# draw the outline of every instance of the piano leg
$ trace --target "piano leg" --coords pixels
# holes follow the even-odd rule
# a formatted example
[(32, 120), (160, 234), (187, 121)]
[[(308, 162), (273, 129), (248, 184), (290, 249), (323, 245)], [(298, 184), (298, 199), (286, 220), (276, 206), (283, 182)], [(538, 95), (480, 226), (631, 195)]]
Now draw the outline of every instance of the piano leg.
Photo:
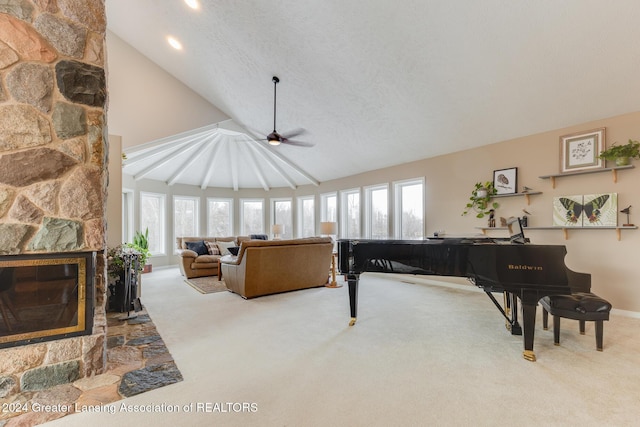
[(528, 294), (526, 291), (523, 291), (521, 299), (523, 315), (524, 339), (524, 348), (523, 357), (529, 361), (536, 361), (536, 357), (533, 348), (534, 342), (535, 322), (537, 302), (537, 293)]
[(511, 335), (522, 335), (522, 329), (518, 321), (518, 299), (515, 293), (508, 292), (509, 296), (511, 300)]
[(358, 290), (359, 282), (359, 275), (355, 274), (347, 274), (347, 278), (349, 290), (350, 310), (351, 314), (351, 318), (349, 326), (353, 326), (356, 322), (357, 318)]

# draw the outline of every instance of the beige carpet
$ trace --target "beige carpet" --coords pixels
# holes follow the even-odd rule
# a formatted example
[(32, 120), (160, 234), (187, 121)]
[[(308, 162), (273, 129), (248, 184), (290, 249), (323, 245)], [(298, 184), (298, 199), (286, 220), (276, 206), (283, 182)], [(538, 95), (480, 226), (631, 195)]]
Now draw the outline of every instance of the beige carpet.
[(188, 279), (184, 279), (184, 282), (203, 294), (215, 293), (218, 292), (227, 291), (224, 281), (218, 281), (216, 276), (209, 276), (205, 277), (201, 277)]
[[(317, 288), (246, 300), (230, 292), (204, 296), (181, 284), (184, 278), (173, 269), (156, 269), (144, 279), (153, 283), (143, 295), (143, 302), (185, 379), (181, 382), (122, 400), (113, 406), (113, 413), (75, 414), (50, 423), (54, 426), (241, 426), (495, 426), (500, 425), (535, 426), (636, 426), (640, 417), (640, 319), (613, 314), (604, 327), (604, 352), (596, 352), (593, 323), (587, 323), (586, 337), (579, 334), (577, 322), (562, 321), (561, 346), (553, 346), (553, 332), (542, 330), (539, 309), (535, 332), (536, 363), (522, 359), (522, 339), (506, 332), (503, 320), (487, 296), (469, 286), (453, 288), (431, 283), (405, 283), (384, 275), (365, 274), (361, 279), (358, 323), (349, 328), (348, 286), (337, 289)], [(132, 412), (136, 407), (119, 404), (138, 405), (147, 412)]]

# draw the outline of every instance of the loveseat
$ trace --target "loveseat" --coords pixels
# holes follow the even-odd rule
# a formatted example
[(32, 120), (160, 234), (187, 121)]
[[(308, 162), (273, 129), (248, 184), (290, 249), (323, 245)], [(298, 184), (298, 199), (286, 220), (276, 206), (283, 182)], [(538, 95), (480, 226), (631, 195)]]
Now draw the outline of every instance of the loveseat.
[[(198, 277), (218, 275), (218, 261), (225, 253), (219, 249), (230, 246), (234, 247), (239, 245), (244, 241), (250, 240), (250, 236), (240, 236), (232, 237), (177, 237), (176, 242), (178, 250), (180, 271), (187, 279)], [(212, 253), (208, 246), (215, 247), (218, 251), (223, 253)], [(220, 242), (220, 247), (216, 244)]]
[(257, 240), (242, 241), (238, 255), (226, 255), (221, 258), (221, 266), (223, 279), (227, 288), (247, 299), (270, 294), (322, 286), (327, 283), (330, 268), (333, 245), (331, 237), (312, 237), (297, 239), (261, 241)]

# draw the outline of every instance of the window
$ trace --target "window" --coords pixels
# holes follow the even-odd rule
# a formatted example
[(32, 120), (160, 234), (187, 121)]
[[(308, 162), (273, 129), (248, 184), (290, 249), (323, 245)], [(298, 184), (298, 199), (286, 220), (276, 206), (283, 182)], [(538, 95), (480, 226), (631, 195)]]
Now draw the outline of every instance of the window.
[(214, 237), (222, 237), (233, 236), (233, 199), (227, 198), (207, 198), (207, 235)]
[(134, 218), (134, 194), (133, 190), (123, 189), (122, 196), (122, 237), (121, 235), (122, 242), (132, 242), (134, 234), (134, 226), (133, 222)]
[(279, 237), (285, 239), (289, 239), (293, 237), (292, 204), (292, 199), (271, 199), (272, 207), (272, 224), (280, 224), (284, 226), (283, 234), (282, 232)]
[(320, 222), (337, 222), (338, 217), (337, 214), (337, 193), (327, 193), (321, 195), (320, 198), (321, 205), (320, 208)]
[(361, 233), (360, 224), (360, 189), (353, 189), (351, 190), (346, 190), (341, 192), (341, 210), (340, 233), (343, 238), (359, 238)]
[(178, 196), (174, 196), (173, 200), (174, 206), (174, 237), (196, 236), (200, 236), (199, 227), (199, 198), (195, 197)]
[(140, 231), (149, 230), (149, 250), (152, 255), (165, 255), (165, 195), (163, 194), (140, 192)]
[(389, 237), (389, 218), (388, 199), (388, 184), (375, 186), (367, 187), (364, 190), (365, 232), (365, 237), (375, 239), (384, 239)]
[(424, 179), (413, 180), (394, 183), (395, 197), (395, 216), (394, 227), (396, 237), (400, 239), (424, 239), (424, 204), (423, 200), (424, 188)]
[(308, 196), (306, 197), (300, 197), (297, 199), (298, 207), (297, 211), (298, 213), (298, 237), (310, 237), (315, 236), (315, 200), (314, 196)]
[(259, 234), (265, 234), (264, 229), (264, 199), (240, 199), (240, 218), (241, 222), (240, 226), (242, 235)]

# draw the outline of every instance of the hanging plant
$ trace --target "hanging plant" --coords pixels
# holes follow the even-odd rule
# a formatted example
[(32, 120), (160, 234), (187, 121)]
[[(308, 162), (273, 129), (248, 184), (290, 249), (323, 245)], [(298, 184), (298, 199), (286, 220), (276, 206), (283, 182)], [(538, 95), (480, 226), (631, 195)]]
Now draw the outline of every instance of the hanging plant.
[(484, 182), (486, 183), (477, 182), (466, 205), (462, 215), (465, 215), (472, 210), (476, 212), (476, 218), (482, 218), (490, 214), (490, 211), (498, 208), (499, 204), (496, 202), (491, 202), (492, 197), (497, 194), (497, 190), (491, 181)]

